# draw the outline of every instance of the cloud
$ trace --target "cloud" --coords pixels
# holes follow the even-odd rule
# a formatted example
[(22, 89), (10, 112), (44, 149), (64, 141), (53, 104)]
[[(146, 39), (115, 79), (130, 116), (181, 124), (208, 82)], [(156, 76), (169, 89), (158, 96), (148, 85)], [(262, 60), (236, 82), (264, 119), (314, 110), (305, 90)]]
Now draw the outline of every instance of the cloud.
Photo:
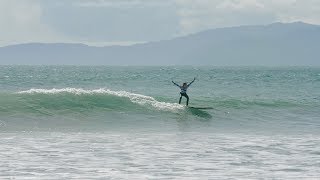
[(173, 3), (169, 0), (87, 0), (85, 1), (76, 1), (72, 4), (75, 6), (86, 7), (95, 7), (100, 8), (104, 7), (119, 8), (128, 8), (147, 7), (153, 7), (166, 6)]
[(50, 1), (42, 5), (48, 7), (45, 16), (46, 21), (59, 32), (63, 33), (70, 38), (82, 41), (119, 42), (134, 42), (157, 41), (157, 40), (173, 38), (179, 31), (178, 19), (174, 5), (174, 1), (170, 0), (162, 0), (164, 1), (152, 0), (145, 1), (139, 0), (130, 1), (126, 0), (99, 0), (91, 1), (85, 0), (79, 1), (58, 1), (61, 2), (57, 4)]
[(58, 35), (47, 25), (43, 22), (41, 18), (42, 14), (42, 9), (40, 5), (36, 1), (32, 0), (28, 1), (10, 0), (1, 0), (0, 3), (0, 46), (11, 44), (26, 42), (34, 42), (36, 41), (41, 42), (48, 41), (52, 41), (57, 38)]
[(316, 0), (284, 0), (280, 1), (272, 0), (273, 9), (269, 10), (276, 14), (278, 20), (284, 22), (301, 21), (313, 24), (320, 24), (320, 1)]
[(11, 44), (29, 42), (78, 42), (90, 44), (108, 44), (112, 43), (121, 44), (131, 44), (132, 42), (149, 41), (153, 41), (172, 38), (178, 35), (183, 35), (208, 29), (231, 26), (246, 25), (267, 24), (275, 22), (286, 22), (301, 21), (313, 24), (320, 24), (320, 0), (67, 0), (57, 0), (53, 1), (49, 0), (0, 0), (0, 46)]
[(302, 21), (314, 24), (320, 24), (320, 1), (316, 0), (223, 0), (225, 1), (217, 0), (175, 0), (178, 8), (178, 14), (180, 17), (180, 25), (182, 29), (181, 33), (185, 34), (211, 28), (242, 25), (263, 24), (267, 24), (275, 22), (285, 22)]

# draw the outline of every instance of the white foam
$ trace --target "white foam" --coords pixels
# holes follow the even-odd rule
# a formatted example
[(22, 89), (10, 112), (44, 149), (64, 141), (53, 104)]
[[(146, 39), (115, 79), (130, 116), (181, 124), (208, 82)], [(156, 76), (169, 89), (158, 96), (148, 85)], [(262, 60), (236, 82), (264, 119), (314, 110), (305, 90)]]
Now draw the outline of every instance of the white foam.
[(33, 89), (18, 92), (18, 94), (54, 94), (65, 93), (69, 93), (77, 95), (88, 94), (106, 94), (120, 97), (124, 97), (129, 98), (131, 102), (144, 106), (151, 106), (159, 110), (172, 111), (174, 111), (179, 110), (184, 108), (185, 107), (181, 105), (176, 103), (172, 103), (162, 102), (158, 101), (152, 97), (144, 95), (133, 93), (132, 93), (125, 91), (113, 91), (109, 89), (102, 88), (93, 90), (87, 90), (80, 88), (70, 88), (54, 89), (56, 88), (50, 89), (35, 89), (31, 88)]

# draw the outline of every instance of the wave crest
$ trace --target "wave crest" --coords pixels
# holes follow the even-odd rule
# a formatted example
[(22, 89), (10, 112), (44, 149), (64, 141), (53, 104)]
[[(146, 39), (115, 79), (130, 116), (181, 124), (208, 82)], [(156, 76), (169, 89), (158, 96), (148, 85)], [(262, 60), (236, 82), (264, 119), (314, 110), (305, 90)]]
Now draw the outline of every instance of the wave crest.
[(103, 88), (91, 90), (87, 90), (80, 88), (69, 88), (55, 89), (57, 88), (49, 89), (33, 89), (35, 88), (24, 91), (17, 92), (17, 94), (30, 94), (34, 95), (39, 94), (54, 95), (65, 94), (80, 95), (78, 96), (85, 95), (109, 95), (123, 98), (127, 98), (133, 103), (143, 106), (148, 107), (152, 107), (158, 110), (167, 111), (175, 111), (180, 110), (185, 108), (181, 105), (176, 103), (170, 103), (157, 101), (154, 97), (133, 93), (125, 91), (115, 91), (108, 89)]

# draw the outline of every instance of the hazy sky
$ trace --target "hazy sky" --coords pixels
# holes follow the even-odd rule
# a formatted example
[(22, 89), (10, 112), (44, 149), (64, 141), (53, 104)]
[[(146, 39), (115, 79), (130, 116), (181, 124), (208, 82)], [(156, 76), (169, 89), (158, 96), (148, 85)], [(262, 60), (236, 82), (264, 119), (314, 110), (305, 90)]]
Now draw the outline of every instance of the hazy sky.
[(320, 24), (320, 0), (0, 0), (0, 46), (12, 44), (31, 42), (67, 42), (84, 43), (92, 45), (126, 44), (167, 39), (212, 28), (243, 25), (262, 24), (267, 24), (275, 22), (285, 22), (302, 21), (313, 24)]

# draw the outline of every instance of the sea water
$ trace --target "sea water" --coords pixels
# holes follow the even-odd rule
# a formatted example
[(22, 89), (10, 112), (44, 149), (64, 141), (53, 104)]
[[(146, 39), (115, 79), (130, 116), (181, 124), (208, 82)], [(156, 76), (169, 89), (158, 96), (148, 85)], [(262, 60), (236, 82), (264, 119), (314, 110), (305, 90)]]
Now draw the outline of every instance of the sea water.
[[(0, 66), (0, 179), (320, 179), (320, 68), (312, 67), (142, 67), (51, 66)], [(181, 105), (177, 103), (179, 99), (179, 88), (172, 84), (172, 80), (180, 84), (192, 81), (195, 76), (197, 80), (189, 87), (190, 106), (199, 107), (211, 107), (212, 109), (192, 109), (186, 107), (184, 96)]]

